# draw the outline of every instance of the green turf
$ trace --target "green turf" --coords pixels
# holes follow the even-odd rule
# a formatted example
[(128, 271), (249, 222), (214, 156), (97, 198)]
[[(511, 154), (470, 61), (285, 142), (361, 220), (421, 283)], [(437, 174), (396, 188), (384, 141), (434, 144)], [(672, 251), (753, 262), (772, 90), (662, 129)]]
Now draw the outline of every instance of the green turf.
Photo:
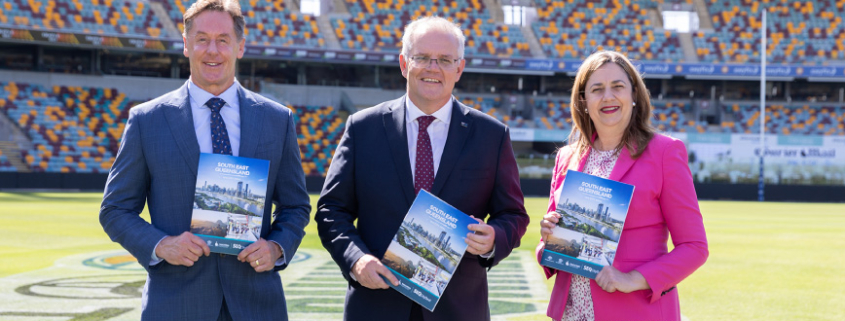
[[(682, 314), (692, 320), (845, 320), (845, 269), (845, 204), (726, 202), (701, 202), (710, 249), (710, 257), (704, 266), (680, 285)], [(50, 267), (56, 259), (75, 254), (121, 248), (109, 240), (99, 224), (97, 215), (101, 199), (99, 193), (0, 193), (0, 277)], [(539, 220), (546, 209), (548, 198), (527, 198), (525, 204), (533, 219), (519, 249), (533, 250), (539, 239)], [(302, 244), (303, 248), (321, 249), (315, 226), (312, 222), (306, 229), (307, 235)], [(312, 203), (316, 203), (316, 196), (312, 196)]]
[(710, 255), (706, 264), (681, 284), (682, 313), (692, 320), (845, 320), (845, 226), (845, 204), (774, 203), (740, 202), (701, 202), (709, 245)]
[(12, 274), (44, 268), (51, 266), (56, 259), (74, 254), (122, 248), (117, 244), (111, 242), (100, 226), (98, 218), (98, 211), (103, 194), (89, 193), (0, 193), (0, 278)]

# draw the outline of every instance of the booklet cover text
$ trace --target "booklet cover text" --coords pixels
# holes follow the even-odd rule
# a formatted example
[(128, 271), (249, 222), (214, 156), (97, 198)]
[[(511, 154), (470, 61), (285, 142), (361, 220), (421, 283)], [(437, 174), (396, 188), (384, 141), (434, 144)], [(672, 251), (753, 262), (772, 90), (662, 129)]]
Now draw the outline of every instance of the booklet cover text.
[(386, 281), (389, 285), (428, 310), (433, 311), (451, 279), (467, 248), (464, 239), (470, 231), (467, 225), (479, 223), (469, 216), (424, 190), (420, 191), (381, 261), (396, 277), (400, 283), (397, 287)]
[(250, 244), (258, 240), (261, 232), (266, 195), (269, 161), (265, 160), (218, 154), (203, 153), (200, 155), (190, 231), (204, 240), (212, 252), (236, 255)]
[(545, 242), (545, 249), (540, 263), (545, 266), (594, 279), (604, 266), (612, 265), (621, 236), (633, 192), (634, 186), (568, 169), (563, 185), (559, 192), (556, 211), (561, 217), (557, 225)]

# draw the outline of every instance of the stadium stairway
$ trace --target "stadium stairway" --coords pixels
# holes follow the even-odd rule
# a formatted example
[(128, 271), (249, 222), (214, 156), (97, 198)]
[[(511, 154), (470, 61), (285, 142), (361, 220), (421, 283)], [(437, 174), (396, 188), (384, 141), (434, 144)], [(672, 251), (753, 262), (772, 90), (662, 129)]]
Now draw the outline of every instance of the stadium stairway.
[(322, 14), (316, 18), (317, 24), (320, 30), (320, 34), (325, 40), (328, 49), (337, 50), (341, 49), (340, 43), (331, 25), (331, 20), (329, 14)]
[(347, 6), (346, 5), (344, 0), (331, 0), (334, 6), (333, 8), (333, 12), (331, 13), (340, 14), (350, 14), (350, 13)]
[(698, 62), (698, 55), (697, 57), (695, 46), (690, 33), (681, 33), (677, 33), (682, 49), (684, 56), (684, 62), (692, 63), (693, 62)]
[(17, 172), (31, 172), (31, 169), (25, 163), (22, 158), (20, 149), (16, 143), (7, 141), (0, 141), (0, 155), (4, 155), (11, 165), (15, 168)]
[(181, 38), (181, 33), (177, 27), (171, 19), (170, 19), (166, 9), (165, 9), (161, 3), (150, 1), (149, 6), (150, 10), (154, 13), (161, 23), (168, 36), (172, 38)]
[(651, 21), (651, 25), (659, 29), (663, 29), (663, 22), (660, 11), (659, 12), (657, 8), (648, 8), (647, 11), (647, 15), (648, 17)]
[(490, 17), (497, 23), (504, 23), (504, 15), (502, 7), (496, 0), (482, 0), (485, 6), (490, 12)]
[(713, 31), (714, 27), (712, 21), (707, 5), (704, 0), (693, 0), (693, 3), (695, 10), (699, 17), (699, 29), (707, 31)]
[[(690, 33), (676, 32), (684, 58), (684, 62), (698, 62), (698, 58), (696, 54), (695, 46)], [(647, 15), (652, 25), (657, 29), (664, 29), (663, 19), (659, 7), (655, 7), (646, 9), (648, 14)]]
[(529, 45), (529, 49), (533, 57), (543, 59), (548, 58), (543, 50), (541, 45), (530, 25), (521, 26), (521, 30), (526, 40)]

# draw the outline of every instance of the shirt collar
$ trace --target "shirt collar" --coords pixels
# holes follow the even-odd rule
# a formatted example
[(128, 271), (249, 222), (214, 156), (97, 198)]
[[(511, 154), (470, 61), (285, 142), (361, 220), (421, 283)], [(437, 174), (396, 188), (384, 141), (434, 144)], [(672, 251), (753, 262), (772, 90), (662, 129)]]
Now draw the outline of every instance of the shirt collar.
[(232, 85), (218, 96), (215, 96), (196, 85), (190, 78), (188, 81), (188, 91), (189, 95), (196, 105), (202, 108), (209, 99), (216, 97), (223, 99), (228, 106), (238, 109), (239, 105), (239, 99), (237, 90), (240, 83), (235, 79)]
[[(451, 97), (447, 103), (431, 115), (437, 119), (443, 122), (448, 126), (451, 120), (452, 108), (454, 97)], [(406, 120), (411, 121), (415, 120), (420, 117), (427, 115), (419, 109), (409, 98), (406, 94), (405, 98), (406, 112)]]

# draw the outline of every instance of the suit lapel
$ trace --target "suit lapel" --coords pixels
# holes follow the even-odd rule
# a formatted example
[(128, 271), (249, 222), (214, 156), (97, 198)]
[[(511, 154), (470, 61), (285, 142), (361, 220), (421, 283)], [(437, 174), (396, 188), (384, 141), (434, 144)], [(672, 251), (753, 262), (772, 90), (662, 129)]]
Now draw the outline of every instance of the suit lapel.
[(179, 90), (178, 99), (171, 100), (168, 104), (172, 106), (165, 108), (166, 119), (171, 132), (182, 156), (188, 164), (194, 176), (196, 176), (199, 159), (200, 150), (194, 126), (190, 103), (190, 99), (186, 83)]
[(620, 151), (620, 154), (615, 165), (614, 166), (609, 179), (616, 181), (621, 181), (621, 178), (625, 175), (635, 162), (631, 157), (629, 152), (627, 148), (623, 147)]
[[(589, 153), (591, 152), (591, 147), (588, 146), (584, 154), (585, 155), (578, 154), (578, 147), (573, 147), (572, 151), (572, 155), (567, 169), (572, 169), (579, 172), (584, 172)], [(574, 169), (573, 169), (572, 165), (575, 165)]]
[[(619, 156), (614, 166), (608, 179), (616, 181), (620, 181), (636, 161), (631, 158), (628, 148), (624, 147), (619, 151)], [(578, 165), (578, 171), (584, 172), (587, 161), (591, 152), (592, 147), (588, 146), (583, 156), (577, 161)], [(575, 154), (574, 158), (580, 155)], [(577, 150), (572, 152), (577, 154)]]
[(468, 117), (469, 108), (457, 102), (453, 102), (452, 109), (452, 114), (447, 139), (435, 178), (431, 193), (437, 196), (441, 190), (462, 153), (462, 151), (472, 128), (472, 118)]
[(238, 91), (240, 116), (241, 118), (241, 129), (239, 153), (239, 157), (254, 157), (257, 147), (258, 141), (261, 137), (263, 121), (261, 121), (265, 109), (253, 99), (247, 97), (247, 93), (244, 88), (239, 86)]
[(398, 172), (400, 183), (409, 205), (412, 204), (415, 197), (412, 172), (411, 172), (405, 120), (405, 95), (401, 99), (394, 100), (388, 111), (383, 114), (383, 121), (390, 150), (394, 160), (395, 166)]

